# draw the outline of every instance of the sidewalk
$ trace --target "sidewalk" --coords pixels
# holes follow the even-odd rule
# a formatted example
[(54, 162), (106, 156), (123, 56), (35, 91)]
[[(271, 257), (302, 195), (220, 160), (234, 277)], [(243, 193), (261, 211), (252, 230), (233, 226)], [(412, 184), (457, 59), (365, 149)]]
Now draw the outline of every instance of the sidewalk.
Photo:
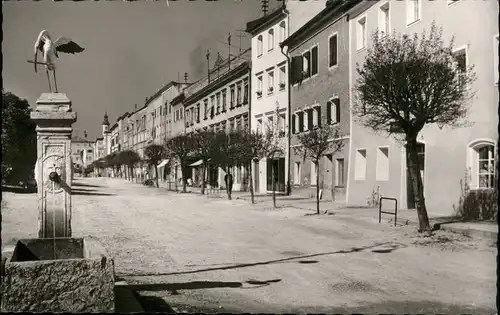
[[(489, 238), (493, 240), (497, 240), (498, 228), (497, 223), (492, 221), (484, 221), (462, 222), (460, 218), (433, 213), (428, 213), (431, 226), (436, 229), (440, 229), (462, 234), (473, 237)], [(342, 202), (326, 201), (320, 200), (320, 211), (325, 212), (346, 215), (355, 214), (357, 218), (362, 219), (378, 220), (379, 213), (378, 208), (374, 208), (349, 206)], [(289, 196), (277, 196), (277, 205), (283, 207), (287, 207), (314, 212), (316, 211), (316, 200), (314, 199)], [(412, 209), (398, 209), (397, 214), (397, 224), (406, 225), (410, 224), (414, 225), (418, 225), (418, 218), (416, 210)], [(382, 213), (381, 218), (382, 222), (394, 222), (394, 215)], [(272, 202), (272, 196), (263, 196), (255, 199), (266, 204)], [(250, 199), (249, 195), (242, 195), (240, 199)], [(384, 209), (382, 211), (393, 212), (393, 209)]]

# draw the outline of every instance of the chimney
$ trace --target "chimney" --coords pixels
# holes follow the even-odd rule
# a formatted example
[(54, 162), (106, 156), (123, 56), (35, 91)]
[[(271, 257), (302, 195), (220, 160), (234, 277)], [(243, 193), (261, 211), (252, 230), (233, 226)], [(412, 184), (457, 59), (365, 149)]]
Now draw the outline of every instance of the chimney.
[(184, 74), (184, 83), (187, 84), (188, 82), (188, 74), (186, 71)]
[(268, 6), (268, 0), (262, 0), (262, 9), (265, 17), (266, 14), (267, 16)]

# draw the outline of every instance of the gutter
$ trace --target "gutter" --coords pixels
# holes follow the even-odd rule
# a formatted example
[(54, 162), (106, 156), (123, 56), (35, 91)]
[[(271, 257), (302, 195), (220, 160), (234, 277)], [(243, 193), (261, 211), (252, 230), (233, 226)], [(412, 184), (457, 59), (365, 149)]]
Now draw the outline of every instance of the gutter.
[[(292, 124), (291, 123), (291, 86), (292, 88), (291, 81), (291, 60), (288, 54), (285, 54), (283, 50), (285, 46), (280, 44), (281, 53), (285, 56), (287, 60), (288, 69), (287, 77), (288, 75), (288, 102), (287, 106), (288, 118), (288, 137), (287, 135), (288, 141), (288, 170), (286, 195), (290, 196), (291, 192), (291, 183), (290, 179), (291, 171), (291, 132), (290, 132)], [(290, 28), (290, 14), (285, 13), (287, 9), (283, 8), (284, 13), (287, 14), (288, 21), (288, 31)]]

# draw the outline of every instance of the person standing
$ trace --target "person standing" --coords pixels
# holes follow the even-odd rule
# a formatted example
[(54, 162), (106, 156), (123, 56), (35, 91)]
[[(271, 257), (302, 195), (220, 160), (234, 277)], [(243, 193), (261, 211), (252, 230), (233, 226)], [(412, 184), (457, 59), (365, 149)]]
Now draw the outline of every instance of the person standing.
[(225, 175), (224, 179), (226, 186), (226, 190), (228, 195), (228, 199), (230, 200), (232, 199), (231, 196), (233, 185), (233, 178), (232, 174), (228, 171), (229, 172)]

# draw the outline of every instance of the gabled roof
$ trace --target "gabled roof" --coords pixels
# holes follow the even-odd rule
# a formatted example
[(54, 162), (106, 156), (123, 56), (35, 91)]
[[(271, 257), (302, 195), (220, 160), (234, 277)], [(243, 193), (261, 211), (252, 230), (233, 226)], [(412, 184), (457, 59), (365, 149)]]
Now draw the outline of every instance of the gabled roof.
[(184, 100), (185, 96), (184, 97), (184, 92), (181, 92), (179, 95), (172, 99), (173, 100), (169, 103), (173, 106), (177, 105), (178, 104)]
[(325, 26), (329, 22), (334, 20), (354, 7), (364, 0), (331, 0), (327, 2), (326, 7), (296, 31), (283, 41), (280, 45), (281, 47), (288, 46), (291, 50), (297, 45), (305, 40), (308, 36), (308, 35), (312, 34), (317, 30)]
[(286, 9), (284, 5), (276, 10), (269, 14), (255, 20), (248, 22), (246, 28), (245, 32), (249, 33), (253, 35), (257, 33), (264, 28), (273, 24), (286, 17), (287, 15)]

